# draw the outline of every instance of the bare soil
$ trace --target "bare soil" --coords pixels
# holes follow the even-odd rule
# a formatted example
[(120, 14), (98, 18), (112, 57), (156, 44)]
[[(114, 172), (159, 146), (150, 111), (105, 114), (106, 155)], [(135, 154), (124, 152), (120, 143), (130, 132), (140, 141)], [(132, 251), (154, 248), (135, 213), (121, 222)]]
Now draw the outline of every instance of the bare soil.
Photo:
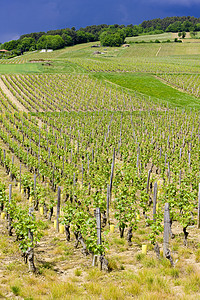
[(0, 87), (2, 90), (11, 101), (16, 105), (19, 110), (26, 112), (28, 112), (28, 111), (17, 99), (9, 90), (0, 77)]

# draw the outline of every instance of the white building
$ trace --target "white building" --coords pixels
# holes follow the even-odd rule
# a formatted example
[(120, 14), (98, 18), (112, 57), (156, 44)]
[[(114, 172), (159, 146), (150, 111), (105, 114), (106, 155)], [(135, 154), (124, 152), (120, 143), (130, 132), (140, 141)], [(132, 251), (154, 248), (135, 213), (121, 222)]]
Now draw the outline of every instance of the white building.
[(53, 49), (42, 49), (40, 52), (40, 53), (49, 52), (53, 52)]

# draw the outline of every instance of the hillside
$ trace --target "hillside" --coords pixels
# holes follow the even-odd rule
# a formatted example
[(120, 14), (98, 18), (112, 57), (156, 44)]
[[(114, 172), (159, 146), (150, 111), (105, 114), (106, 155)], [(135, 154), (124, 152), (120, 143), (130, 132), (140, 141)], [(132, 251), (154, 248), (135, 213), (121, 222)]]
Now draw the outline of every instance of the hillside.
[[(98, 25), (87, 26), (84, 28), (75, 29), (75, 27), (62, 29), (50, 30), (46, 32), (35, 32), (21, 35), (19, 39), (8, 41), (0, 45), (0, 49), (9, 51), (6, 56), (10, 58), (15, 56), (22, 55), (24, 52), (45, 49), (51, 49), (55, 50), (65, 48), (63, 47), (95, 41), (100, 41), (102, 46), (107, 46), (118, 47), (124, 43), (125, 38), (141, 36), (146, 34), (157, 35), (161, 34), (165, 32), (168, 33), (172, 32), (175, 33), (179, 32), (180, 35), (190, 35), (197, 39), (198, 39), (197, 31), (200, 31), (200, 19), (198, 18), (187, 16), (182, 17), (170, 17), (162, 19), (154, 19), (145, 21), (138, 25), (131, 24), (126, 26), (117, 24), (111, 25), (104, 24)], [(0, 58), (5, 54), (2, 51)]]
[[(128, 37), (129, 47), (92, 47), (99, 42), (83, 43), (50, 52), (31, 51), (9, 59), (0, 59), (0, 206), (1, 210), (0, 229), (0, 298), (5, 299), (101, 299), (105, 300), (136, 299), (198, 299), (200, 285), (199, 191), (199, 170), (200, 44), (188, 35), (182, 43), (174, 42), (175, 33), (164, 33), (157, 35), (144, 35), (140, 37)], [(167, 209), (168, 221), (164, 223), (164, 213)]]

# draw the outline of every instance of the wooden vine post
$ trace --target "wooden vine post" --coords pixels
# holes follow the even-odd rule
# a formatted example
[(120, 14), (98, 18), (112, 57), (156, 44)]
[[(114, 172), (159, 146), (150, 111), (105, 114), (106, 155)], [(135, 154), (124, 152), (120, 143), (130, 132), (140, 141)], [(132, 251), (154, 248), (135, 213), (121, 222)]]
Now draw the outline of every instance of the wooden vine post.
[(168, 161), (168, 179), (170, 185), (170, 163)]
[(52, 188), (54, 191), (54, 179), (55, 167), (55, 163), (54, 163), (52, 175)]
[(34, 198), (35, 210), (38, 210), (38, 199), (36, 199), (36, 172), (34, 175)]
[[(97, 232), (97, 245), (101, 245), (101, 217), (100, 208), (96, 208), (96, 216)], [(102, 263), (101, 256), (99, 260), (100, 262), (100, 270), (102, 270)]]
[[(28, 247), (27, 253), (27, 257), (29, 266), (29, 271), (34, 272), (36, 271), (36, 268), (34, 262), (34, 251), (33, 247), (29, 246), (31, 247)], [(32, 245), (33, 245), (33, 233), (30, 228), (28, 231), (28, 236), (30, 240)], [(33, 218), (33, 208), (30, 207), (29, 210), (29, 216)]]
[[(9, 213), (7, 217), (8, 217), (8, 232), (9, 236), (12, 236), (12, 221)], [(9, 184), (9, 205), (11, 203), (12, 191), (12, 184)]]
[(146, 193), (147, 191), (147, 195), (149, 191), (149, 185), (151, 172), (151, 168), (148, 172), (147, 186)]
[(156, 210), (157, 196), (157, 182), (155, 182), (154, 187), (153, 203), (153, 220), (155, 223), (156, 219)]
[(97, 231), (97, 245), (101, 245), (101, 217), (100, 208), (96, 208), (96, 215)]
[[(13, 177), (12, 170), (10, 170), (10, 176), (11, 182), (13, 179)], [(12, 168), (14, 164), (14, 156), (12, 156)]]
[(62, 161), (62, 173), (61, 173), (63, 176), (64, 171), (65, 157), (63, 154)]
[(60, 187), (58, 187), (57, 202), (57, 211), (56, 224), (56, 228), (59, 233), (59, 224), (60, 210), (60, 205), (61, 191)]
[(109, 222), (109, 205), (110, 207), (109, 203), (110, 205), (109, 200), (110, 196), (109, 191), (110, 193), (110, 187), (108, 183), (107, 188), (107, 208), (106, 215), (108, 224)]
[(169, 259), (170, 262), (173, 267), (174, 265), (169, 248), (169, 238), (171, 229), (170, 228), (170, 220), (169, 207), (169, 203), (165, 203), (164, 216), (164, 229), (163, 246), (163, 253), (166, 258)]
[(165, 256), (166, 251), (169, 247), (169, 241), (170, 227), (170, 223), (169, 208), (169, 204), (167, 203), (165, 203), (164, 218), (164, 231), (163, 248), (163, 252)]
[(115, 149), (114, 147), (113, 154), (113, 159), (111, 169), (110, 184), (110, 189), (109, 194), (110, 202), (111, 204), (112, 189), (113, 180), (114, 172), (115, 157)]

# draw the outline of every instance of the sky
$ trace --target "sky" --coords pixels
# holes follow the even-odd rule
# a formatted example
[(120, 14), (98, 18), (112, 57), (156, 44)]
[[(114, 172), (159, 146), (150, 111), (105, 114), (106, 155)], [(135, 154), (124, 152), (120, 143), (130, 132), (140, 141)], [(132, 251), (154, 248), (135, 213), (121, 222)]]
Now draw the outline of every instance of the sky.
[(126, 25), (130, 24), (137, 25), (141, 23), (145, 20), (150, 20), (154, 18), (161, 18), (173, 16), (189, 16), (200, 17), (200, 0), (95, 0), (11, 0), (5, 1), (1, 0), (0, 11), (0, 44), (13, 39), (18, 39), (20, 35), (33, 32), (46, 31), (50, 30), (75, 27), (77, 29), (90, 25), (107, 24), (122, 24)]

